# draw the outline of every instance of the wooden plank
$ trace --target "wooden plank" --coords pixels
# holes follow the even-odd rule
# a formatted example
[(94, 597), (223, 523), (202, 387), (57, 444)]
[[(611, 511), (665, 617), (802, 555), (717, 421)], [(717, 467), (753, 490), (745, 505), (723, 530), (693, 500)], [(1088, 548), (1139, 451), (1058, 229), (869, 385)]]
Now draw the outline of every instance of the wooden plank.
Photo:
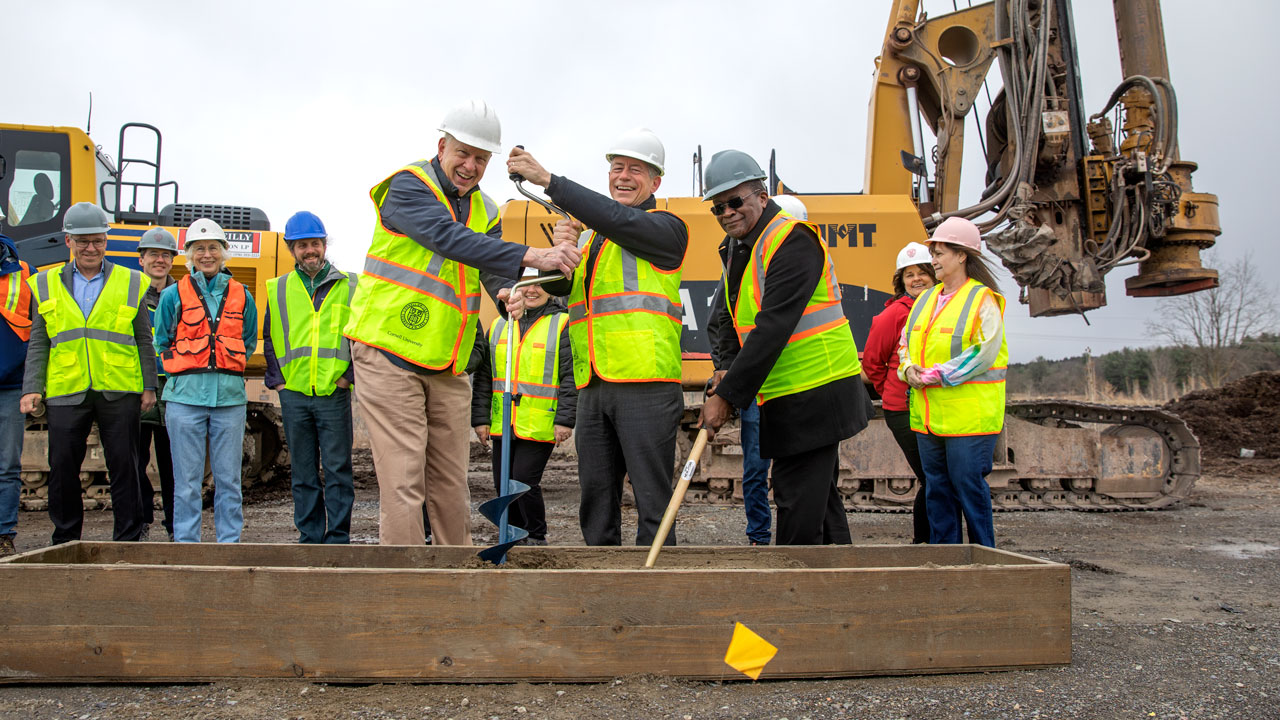
[[(1026, 564), (841, 569), (463, 570), (349, 567), (285, 568), (246, 564), (267, 554), (259, 545), (228, 551), (202, 544), (221, 560), (235, 560), (241, 566), (139, 565), (102, 562), (113, 554), (103, 547), (90, 565), (0, 564), (0, 678), (11, 681), (108, 680), (200, 680), (233, 677), (300, 677), (316, 679), (503, 680), (598, 680), (637, 672), (697, 678), (737, 678), (722, 661), (736, 620), (744, 623), (780, 648), (762, 677), (825, 677), (884, 673), (941, 672), (1064, 664), (1070, 662), (1070, 574), (1065, 566), (1031, 560)], [(343, 562), (351, 564), (399, 550), (402, 557), (460, 557), (475, 552), (465, 548), (360, 548)], [(824, 560), (822, 548), (789, 549), (784, 555), (835, 564), (850, 548), (834, 549)], [(137, 553), (135, 557), (185, 559), (183, 551)], [(903, 553), (925, 557), (919, 551), (901, 547), (892, 553), (869, 551), (868, 558)], [(310, 548), (286, 554), (313, 560), (326, 556)], [(620, 554), (643, 561), (644, 548), (626, 548)], [(569, 548), (567, 555), (586, 555), (590, 548)]]

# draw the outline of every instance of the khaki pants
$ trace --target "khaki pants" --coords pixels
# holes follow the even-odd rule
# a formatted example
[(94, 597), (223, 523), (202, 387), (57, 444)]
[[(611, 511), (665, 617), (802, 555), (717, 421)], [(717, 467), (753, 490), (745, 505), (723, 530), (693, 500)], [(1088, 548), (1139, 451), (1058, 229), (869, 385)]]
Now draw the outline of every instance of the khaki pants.
[(379, 542), (384, 545), (423, 545), (425, 538), (421, 507), (426, 502), (435, 545), (471, 545), (471, 513), (467, 474), (469, 454), (471, 389), (468, 378), (447, 373), (421, 375), (395, 366), (376, 348), (352, 342), (356, 400), (370, 438), (380, 495)]

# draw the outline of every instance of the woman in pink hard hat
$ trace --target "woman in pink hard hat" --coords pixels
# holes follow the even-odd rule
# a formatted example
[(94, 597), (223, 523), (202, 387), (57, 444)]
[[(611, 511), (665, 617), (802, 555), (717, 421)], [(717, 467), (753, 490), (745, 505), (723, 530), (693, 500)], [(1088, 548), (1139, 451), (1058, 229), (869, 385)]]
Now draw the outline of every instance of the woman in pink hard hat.
[(929, 543), (929, 527), (924, 490), (925, 476), (922, 467), (916, 438), (910, 427), (907, 399), (909, 387), (897, 374), (899, 341), (910, 310), (917, 297), (936, 283), (928, 247), (912, 241), (899, 252), (893, 277), (894, 297), (886, 301), (884, 310), (873, 319), (863, 352), (862, 361), (864, 374), (880, 396), (886, 424), (893, 434), (917, 479), (917, 489), (913, 511), (913, 543)]
[(916, 435), (926, 480), (926, 504), (930, 526), (931, 544), (961, 543), (961, 516), (968, 525), (970, 542), (995, 547), (990, 493), (984, 477), (991, 471), (996, 440), (1003, 427), (1007, 354), (1003, 316), (1005, 303), (990, 267), (981, 256), (979, 231), (971, 221), (950, 217), (936, 228), (928, 244), (938, 284), (921, 294), (914, 304), (902, 332), (898, 376), (910, 385), (909, 409), (910, 425)]

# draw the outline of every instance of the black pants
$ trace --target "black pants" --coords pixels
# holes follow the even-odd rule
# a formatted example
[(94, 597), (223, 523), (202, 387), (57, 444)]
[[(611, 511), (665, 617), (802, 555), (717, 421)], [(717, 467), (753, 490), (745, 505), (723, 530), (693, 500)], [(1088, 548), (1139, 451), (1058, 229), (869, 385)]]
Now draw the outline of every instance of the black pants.
[(154, 523), (154, 498), (155, 490), (146, 472), (150, 457), (151, 447), (154, 445), (160, 481), (163, 512), (163, 525), (168, 534), (172, 536), (173, 528), (174, 480), (172, 459), (167, 431), (163, 425), (151, 423), (142, 423), (140, 427), (138, 450), (137, 468), (141, 498), (142, 521), (146, 524)]
[[(551, 443), (526, 440), (516, 437), (511, 446), (511, 478), (529, 485), (530, 489), (508, 507), (508, 525), (525, 529), (531, 539), (545, 540), (547, 531), (545, 505), (541, 485), (544, 469), (555, 446)], [(491, 436), (492, 450), (492, 469), (496, 493), (501, 493), (501, 462), (503, 438), (499, 436)]]
[(114, 400), (106, 400), (100, 392), (89, 391), (81, 403), (73, 406), (48, 405), (49, 445), (49, 514), (54, 527), (51, 543), (56, 544), (81, 539), (83, 512), (79, 474), (86, 451), (87, 438), (96, 420), (107, 466), (114, 517), (113, 541), (137, 541), (142, 527), (141, 496), (137, 474), (137, 451), (140, 429), (140, 396), (135, 394), (124, 395)]
[[(675, 463), (676, 435), (683, 410), (683, 394), (679, 382), (613, 383), (594, 379), (579, 394), (575, 432), (581, 494), (579, 518), (585, 545), (621, 545), (621, 504), (624, 476), (628, 478), (633, 490), (638, 517), (636, 544), (645, 547), (652, 543), (672, 494)], [(676, 545), (676, 531), (674, 526), (665, 541), (666, 545)]]
[(913, 506), (913, 543), (928, 543), (930, 537), (928, 516), (925, 504), (925, 488), (926, 482), (917, 440), (917, 434), (910, 429), (910, 416), (909, 411), (884, 410), (885, 421), (902, 451), (917, 479), (917, 489)]
[(851, 544), (851, 537), (846, 514), (837, 487), (839, 467), (838, 442), (803, 453), (773, 458), (773, 490), (777, 513), (776, 545)]

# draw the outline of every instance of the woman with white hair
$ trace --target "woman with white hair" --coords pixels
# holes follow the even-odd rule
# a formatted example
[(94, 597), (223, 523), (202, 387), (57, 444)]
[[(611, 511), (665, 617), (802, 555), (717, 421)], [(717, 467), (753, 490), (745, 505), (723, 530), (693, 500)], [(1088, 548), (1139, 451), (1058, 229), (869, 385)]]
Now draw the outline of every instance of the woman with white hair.
[(201, 499), (207, 446), (214, 482), (214, 522), (217, 542), (239, 542), (243, 524), (241, 485), (241, 464), (247, 400), (243, 377), (248, 356), (252, 354), (257, 342), (257, 310), (251, 294), (224, 268), (229, 247), (223, 230), (211, 220), (199, 219), (184, 233), (188, 275), (162, 292), (155, 314), (156, 345), (169, 378), (166, 388), (166, 424), (169, 430), (174, 468), (174, 541), (198, 543), (201, 539)]
[(970, 542), (995, 547), (990, 492), (984, 477), (992, 471), (995, 442), (1003, 427), (1005, 408), (1005, 377), (1008, 353), (1003, 318), (1005, 300), (998, 290), (993, 272), (981, 256), (979, 228), (966, 219), (954, 217), (939, 224), (928, 243), (938, 284), (921, 294), (908, 316), (901, 338), (899, 377), (910, 385), (910, 422), (917, 439), (926, 480), (926, 499), (932, 544), (961, 543), (961, 515), (968, 524)]

